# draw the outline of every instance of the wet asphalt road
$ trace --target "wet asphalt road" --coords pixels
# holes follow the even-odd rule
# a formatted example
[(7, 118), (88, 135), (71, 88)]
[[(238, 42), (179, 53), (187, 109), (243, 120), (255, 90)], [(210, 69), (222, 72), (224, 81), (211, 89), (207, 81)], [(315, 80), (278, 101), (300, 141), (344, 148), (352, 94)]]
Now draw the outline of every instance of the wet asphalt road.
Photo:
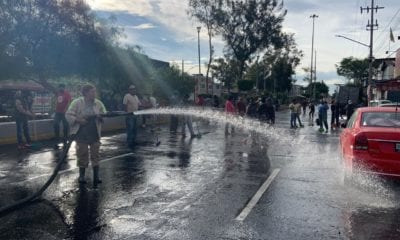
[[(343, 172), (338, 152), (338, 132), (317, 133), (315, 126), (292, 130), (288, 129), (288, 112), (278, 112), (276, 128), (271, 128), (272, 135), (268, 138), (236, 129), (233, 134), (224, 135), (224, 126), (200, 122), (201, 138), (184, 139), (179, 135), (171, 135), (165, 126), (156, 132), (161, 142), (160, 146), (155, 145), (156, 135), (147, 129), (141, 131), (138, 137), (138, 146), (132, 151), (125, 146), (125, 133), (116, 133), (103, 137), (101, 172), (103, 183), (95, 189), (90, 181), (85, 187), (76, 183), (77, 173), (73, 147), (59, 176), (45, 193), (42, 200), (22, 208), (2, 217), (0, 223), (0, 239), (400, 239), (400, 185), (397, 181), (379, 179), (366, 176), (361, 177), (354, 186), (343, 183)], [(38, 143), (36, 151), (18, 153), (11, 147), (2, 147), (0, 155), (0, 206), (4, 206), (33, 193), (45, 182), (57, 162), (58, 152), (51, 149), (51, 142)], [(270, 175), (276, 169), (281, 170), (244, 221), (234, 220)], [(91, 170), (86, 178), (91, 181)]]

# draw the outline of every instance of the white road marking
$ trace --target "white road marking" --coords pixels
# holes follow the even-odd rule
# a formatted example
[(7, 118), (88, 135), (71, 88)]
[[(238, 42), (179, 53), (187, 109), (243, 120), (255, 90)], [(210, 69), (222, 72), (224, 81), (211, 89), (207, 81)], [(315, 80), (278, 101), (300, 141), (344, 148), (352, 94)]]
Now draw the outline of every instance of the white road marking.
[(276, 169), (274, 169), (270, 176), (268, 178), (259, 189), (246, 206), (242, 211), (235, 219), (235, 220), (242, 221), (246, 219), (246, 218), (257, 203), (264, 193), (268, 188), (279, 172), (281, 170), (278, 168)]
[[(124, 157), (133, 155), (135, 153), (126, 153), (128, 154), (124, 154), (117, 156), (113, 157), (102, 160), (100, 160), (100, 164), (113, 160)], [(45, 174), (37, 176), (27, 179), (23, 181), (15, 182), (12, 184), (20, 184), (26, 182), (27, 182), (44, 177), (52, 175), (52, 173), (50, 174)], [(57, 174), (60, 174), (58, 175), (73, 171), (76, 169), (78, 169), (78, 167), (75, 167), (71, 168), (61, 171)]]

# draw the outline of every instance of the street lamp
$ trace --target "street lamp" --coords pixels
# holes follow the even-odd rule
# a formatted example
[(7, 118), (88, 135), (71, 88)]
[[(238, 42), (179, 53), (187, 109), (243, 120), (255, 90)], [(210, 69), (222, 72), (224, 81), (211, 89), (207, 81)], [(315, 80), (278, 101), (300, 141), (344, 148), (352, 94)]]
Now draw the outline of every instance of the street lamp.
[(200, 36), (199, 38), (201, 27), (199, 26), (197, 27), (198, 37), (198, 55), (199, 71), (199, 75), (201, 75), (201, 70), (200, 55)]
[[(315, 18), (318, 18), (318, 15), (314, 14), (309, 17), (312, 18), (313, 23), (312, 30), (312, 43), (311, 56), (311, 60), (310, 77), (310, 83), (314, 82), (313, 81), (313, 65), (314, 55), (313, 57), (314, 51), (314, 30), (315, 22)], [(314, 83), (313, 90), (313, 97), (315, 101), (315, 84), (317, 83)]]
[[(369, 60), (368, 77), (368, 85), (367, 94), (368, 98), (371, 98), (372, 92), (371, 83), (372, 85), (372, 75), (373, 51), (373, 47), (372, 42), (371, 40), (370, 45), (368, 45), (366, 44), (355, 40), (341, 35), (336, 35), (334, 36), (344, 38), (346, 39), (364, 46), (369, 48)], [(370, 100), (371, 99), (368, 99), (368, 104)]]

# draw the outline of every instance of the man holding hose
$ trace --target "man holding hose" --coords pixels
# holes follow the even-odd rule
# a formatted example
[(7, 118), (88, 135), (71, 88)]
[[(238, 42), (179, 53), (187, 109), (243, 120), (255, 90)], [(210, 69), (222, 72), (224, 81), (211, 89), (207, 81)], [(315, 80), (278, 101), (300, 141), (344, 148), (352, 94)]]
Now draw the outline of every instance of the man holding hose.
[(83, 97), (74, 100), (70, 105), (66, 113), (67, 120), (69, 121), (71, 127), (70, 131), (71, 135), (75, 135), (76, 146), (77, 162), (79, 169), (79, 183), (86, 183), (85, 176), (85, 171), (88, 166), (90, 156), (91, 163), (93, 170), (93, 182), (95, 185), (102, 182), (99, 176), (99, 155), (101, 131), (101, 126), (103, 121), (101, 115), (107, 112), (106, 111), (104, 104), (96, 98), (96, 89), (92, 84), (87, 84), (82, 87), (81, 93)]

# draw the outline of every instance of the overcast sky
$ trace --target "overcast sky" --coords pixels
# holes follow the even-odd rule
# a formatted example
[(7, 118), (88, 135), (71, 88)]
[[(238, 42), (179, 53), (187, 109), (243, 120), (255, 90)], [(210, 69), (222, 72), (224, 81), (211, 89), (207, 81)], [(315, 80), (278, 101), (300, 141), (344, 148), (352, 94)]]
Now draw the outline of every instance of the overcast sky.
[[(316, 14), (320, 17), (315, 19), (315, 49), (317, 53), (317, 78), (324, 81), (331, 86), (336, 83), (343, 83), (344, 79), (337, 76), (335, 66), (342, 58), (352, 56), (359, 58), (367, 57), (369, 52), (367, 47), (342, 38), (334, 37), (339, 34), (369, 45), (369, 33), (365, 29), (371, 14), (360, 13), (360, 7), (366, 7), (371, 5), (371, 0), (286, 0), (283, 5), (288, 11), (284, 24), (284, 31), (295, 33), (295, 38), (299, 48), (304, 52), (304, 57), (295, 74), (299, 84), (304, 84), (303, 80), (304, 74), (301, 69), (310, 66), (311, 55), (312, 20), (309, 15)], [(196, 28), (199, 24), (194, 20), (190, 19), (186, 13), (187, 5), (187, 0), (87, 0), (88, 4), (102, 17), (113, 15), (117, 18), (117, 24), (125, 29), (124, 36), (120, 41), (124, 44), (141, 46), (146, 54), (153, 58), (170, 62), (175, 62), (181, 66), (181, 60), (185, 60), (185, 70), (194, 73), (198, 72), (197, 33)], [(386, 51), (392, 51), (400, 47), (400, 41), (396, 39), (400, 34), (400, 7), (399, 0), (376, 0), (374, 4), (385, 8), (380, 10), (375, 14), (379, 27), (374, 33), (374, 57), (383, 58), (389, 56)], [(204, 27), (200, 34), (201, 54), (202, 65), (208, 59), (207, 36)], [(222, 56), (223, 41), (215, 38), (214, 43), (216, 50), (216, 55)], [(389, 47), (389, 30), (391, 26), (395, 37), (395, 43), (391, 42)], [(205, 73), (204, 66), (201, 71)]]

